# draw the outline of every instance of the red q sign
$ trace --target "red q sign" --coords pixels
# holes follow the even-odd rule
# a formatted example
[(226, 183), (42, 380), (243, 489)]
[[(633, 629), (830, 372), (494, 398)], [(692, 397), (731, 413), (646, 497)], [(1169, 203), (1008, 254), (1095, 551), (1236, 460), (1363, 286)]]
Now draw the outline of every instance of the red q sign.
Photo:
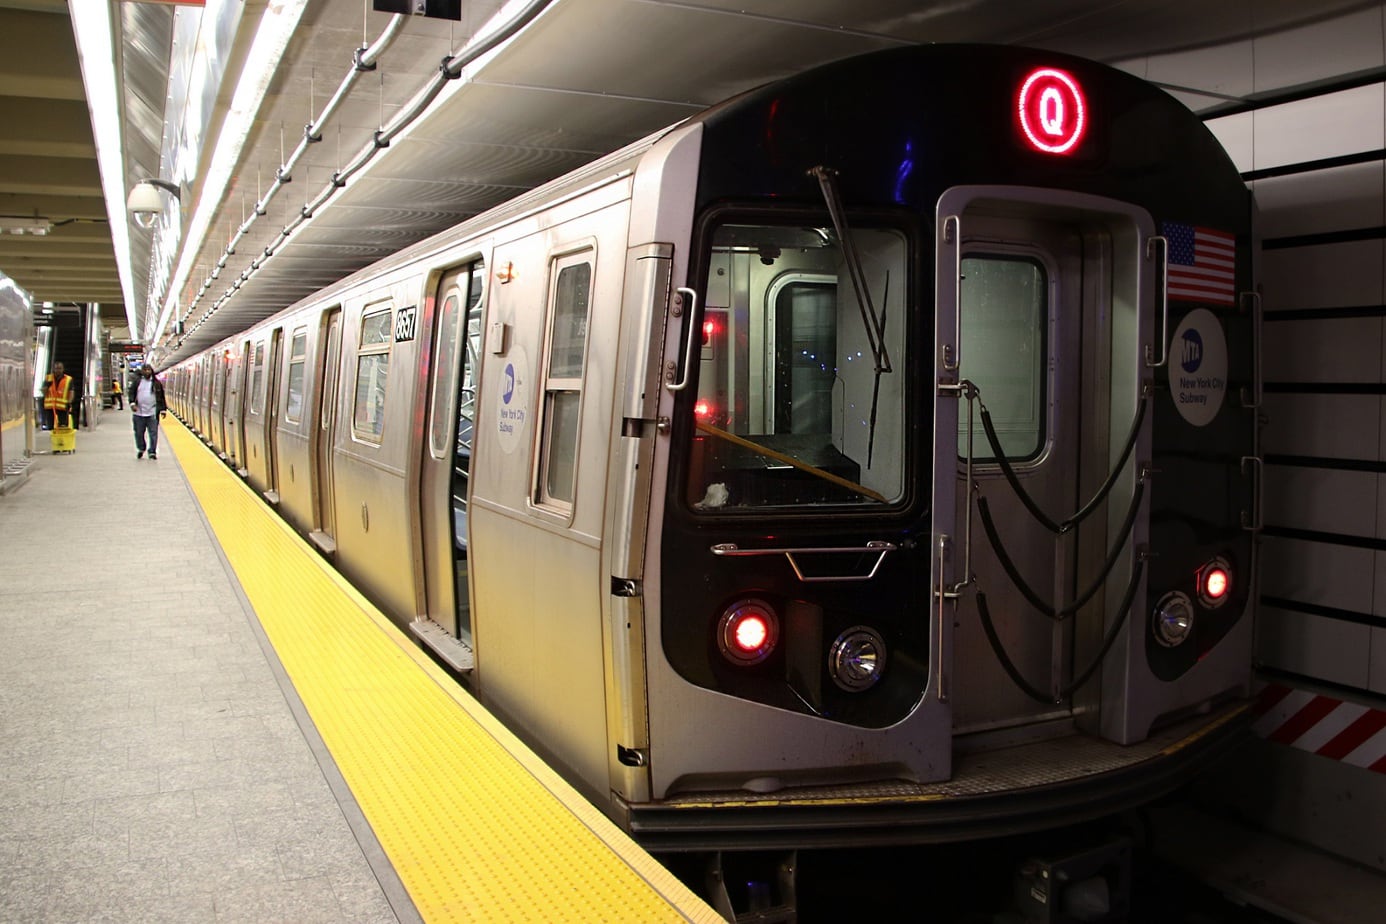
[(1030, 73), (1023, 82), (1018, 95), (1018, 113), (1019, 123), (1030, 145), (1038, 151), (1056, 154), (1069, 153), (1082, 139), (1086, 125), (1086, 103), (1080, 88), (1072, 76), (1063, 71), (1051, 68), (1041, 68)]

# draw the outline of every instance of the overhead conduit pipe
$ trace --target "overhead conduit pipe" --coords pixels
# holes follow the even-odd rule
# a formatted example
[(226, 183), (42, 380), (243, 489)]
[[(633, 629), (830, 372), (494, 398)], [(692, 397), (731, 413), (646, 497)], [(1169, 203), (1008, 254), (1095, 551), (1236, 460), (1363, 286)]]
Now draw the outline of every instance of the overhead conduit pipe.
[[(553, 0), (531, 0), (500, 28), (443, 60), (435, 76), (346, 164), (316, 196), (311, 199), (237, 279), (177, 342), (175, 350), (248, 280), (294, 232), (411, 123), (424, 113), (451, 80), (458, 79), (466, 66), (503, 44), (526, 27), (551, 4)], [(405, 17), (398, 15), (393, 17), (376, 42), (354, 53), (352, 67), (318, 118), (304, 128), (304, 137), (276, 173), (274, 182), (227, 246), (215, 272), (203, 281), (184, 318), (189, 318), (225, 263), (256, 220), (266, 214), (266, 208), (272, 199), (292, 178), (292, 170), (309, 146), (321, 140), (323, 128), (348, 96), (361, 74), (372, 70), (403, 28)]]

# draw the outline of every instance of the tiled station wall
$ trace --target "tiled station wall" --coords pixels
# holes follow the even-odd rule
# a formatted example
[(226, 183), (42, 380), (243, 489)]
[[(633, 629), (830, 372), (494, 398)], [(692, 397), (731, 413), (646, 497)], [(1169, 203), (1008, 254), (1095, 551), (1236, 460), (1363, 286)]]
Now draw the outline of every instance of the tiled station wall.
[(1254, 191), (1260, 249), (1258, 275), (1263, 302), (1264, 532), (1256, 656), (1265, 673), (1307, 678), (1367, 694), (1386, 694), (1386, 382), (1386, 160), (1386, 85), (1368, 82), (1208, 120)]

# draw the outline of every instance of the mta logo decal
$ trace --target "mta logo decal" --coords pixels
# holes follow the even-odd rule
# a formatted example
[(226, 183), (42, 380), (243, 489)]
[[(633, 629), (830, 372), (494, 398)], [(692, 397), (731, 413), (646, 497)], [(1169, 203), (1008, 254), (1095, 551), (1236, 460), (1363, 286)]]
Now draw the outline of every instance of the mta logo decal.
[(1191, 328), (1183, 333), (1181, 348), (1181, 364), (1184, 371), (1188, 373), (1194, 373), (1199, 369), (1203, 358), (1203, 341), (1197, 330)]
[(507, 364), (504, 373), (504, 390), (502, 396), (503, 403), (508, 405), (511, 401), (514, 394), (515, 386), (515, 372), (513, 364)]

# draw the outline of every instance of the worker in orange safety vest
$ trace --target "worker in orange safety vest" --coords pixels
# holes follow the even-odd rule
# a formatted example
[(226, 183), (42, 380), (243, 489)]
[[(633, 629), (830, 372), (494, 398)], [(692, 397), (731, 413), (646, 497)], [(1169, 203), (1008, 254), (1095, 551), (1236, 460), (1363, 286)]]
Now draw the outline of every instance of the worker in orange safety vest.
[(54, 364), (52, 373), (46, 376), (43, 397), (43, 429), (53, 429), (56, 425), (70, 426), (70, 417), (69, 413), (72, 396), (72, 378), (65, 374), (63, 364), (58, 362)]

